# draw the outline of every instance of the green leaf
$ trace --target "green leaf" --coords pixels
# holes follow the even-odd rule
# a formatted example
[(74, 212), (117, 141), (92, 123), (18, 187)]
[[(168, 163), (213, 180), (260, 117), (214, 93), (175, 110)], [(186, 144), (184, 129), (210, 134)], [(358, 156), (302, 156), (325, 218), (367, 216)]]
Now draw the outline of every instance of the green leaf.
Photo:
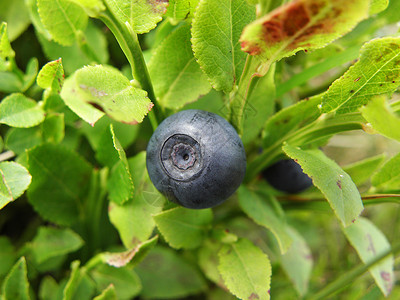
[(242, 209), (255, 223), (268, 229), (271, 231), (277, 240), (280, 248), (281, 253), (285, 253), (290, 247), (292, 243), (292, 238), (287, 230), (287, 226), (285, 216), (281, 208), (275, 198), (267, 193), (263, 193), (263, 194), (252, 191), (244, 186), (241, 186), (238, 191), (238, 195), (239, 203)]
[(208, 77), (209, 81), (216, 90), (222, 90), (226, 93), (230, 92), (239, 80), (243, 70), (246, 58), (246, 54), (241, 51), (239, 42), (239, 38), (244, 26), (255, 19), (255, 8), (247, 3), (246, 0), (201, 0), (197, 7), (193, 21), (192, 30), (192, 43), (195, 56), (202, 69)]
[(279, 142), (283, 142), (286, 136), (300, 128), (316, 120), (321, 114), (318, 108), (318, 104), (320, 103), (321, 99), (319, 95), (306, 99), (279, 111), (270, 118), (268, 120), (265, 125), (263, 132), (263, 148), (265, 149)]
[(206, 288), (206, 283), (196, 267), (195, 267), (184, 260), (182, 255), (168, 248), (156, 247), (149, 254), (135, 269), (137, 272), (143, 284), (143, 289), (140, 295), (144, 298), (178, 299), (204, 291)]
[(361, 48), (359, 60), (340, 78), (334, 82), (323, 96), (321, 107), (322, 112), (327, 113), (333, 111), (337, 113), (345, 113), (357, 111), (358, 108), (368, 103), (375, 95), (387, 94), (391, 95), (400, 84), (400, 74), (399, 70), (400, 62), (400, 38), (394, 38), (388, 37), (374, 40), (367, 43)]
[(157, 214), (153, 216), (156, 223), (157, 227), (170, 246), (176, 249), (192, 249), (200, 246), (206, 236), (207, 232), (210, 228), (213, 217), (211, 209), (195, 210), (178, 207)]
[(372, 174), (380, 167), (385, 159), (386, 155), (383, 154), (372, 157), (344, 166), (343, 169), (347, 174), (349, 174), (353, 181), (356, 185), (360, 185), (364, 183), (370, 179)]
[(281, 261), (282, 267), (292, 282), (298, 294), (302, 297), (306, 294), (308, 290), (310, 277), (312, 272), (313, 262), (312, 254), (310, 249), (303, 237), (293, 228), (289, 226), (288, 232), (291, 237), (293, 241), (292, 245), (285, 254), (281, 256)]
[(134, 87), (132, 83), (115, 68), (108, 66), (96, 65), (98, 66), (88, 66), (76, 71), (74, 75), (68, 78), (65, 83), (61, 92), (61, 96), (67, 105), (78, 115), (87, 122), (92, 125), (106, 113), (115, 120), (126, 123), (135, 124), (142, 122), (145, 116), (151, 109), (153, 105), (147, 97), (147, 93), (144, 90)]
[(162, 197), (154, 188), (147, 174), (145, 152), (142, 152), (128, 160), (131, 174), (135, 188), (134, 197), (122, 205), (118, 205), (114, 203), (110, 203), (109, 210), (109, 214), (110, 220), (117, 230), (125, 247), (130, 249), (147, 240), (151, 235), (155, 227), (155, 223), (152, 217), (152, 215), (162, 211), (162, 202), (157, 201), (161, 201)]
[[(53, 41), (48, 40), (43, 34), (37, 32), (37, 37), (46, 56), (49, 60), (55, 60), (62, 58), (63, 67), (66, 74), (70, 74), (74, 72), (78, 69), (93, 62), (93, 59), (87, 56), (77, 42), (70, 46), (63, 46)], [(98, 57), (101, 63), (106, 63), (108, 60), (107, 40), (100, 28), (93, 24), (93, 22), (89, 22), (87, 27), (84, 32), (85, 37), (89, 48), (95, 51), (97, 59)]]
[(117, 268), (126, 266), (130, 263), (132, 265), (136, 265), (141, 262), (151, 249), (156, 245), (158, 240), (158, 235), (148, 240), (139, 244), (133, 248), (127, 251), (118, 253), (112, 252), (106, 252), (101, 254), (103, 262), (109, 265)]
[(102, 1), (103, 0), (71, 0), (82, 6), (86, 12), (89, 16), (94, 18), (98, 16), (100, 12), (105, 10), (106, 9)]
[(186, 104), (195, 101), (200, 96), (208, 93), (211, 88), (204, 73), (201, 70), (193, 55), (190, 42), (191, 35), (190, 32), (190, 23), (180, 27), (170, 34), (156, 50), (151, 59), (149, 66), (149, 72), (152, 79), (155, 91), (160, 104), (165, 107), (175, 109), (181, 108)]
[(36, 30), (41, 34), (48, 40), (52, 39), (51, 38), (51, 35), (47, 29), (44, 26), (40, 18), (38, 10), (37, 1), (38, 0), (25, 0), (25, 3), (27, 7), (29, 12), (30, 18), (35, 29)]
[(24, 96), (25, 95), (19, 93), (10, 95), (2, 100), (0, 104), (0, 123), (6, 124), (13, 127), (20, 127), (24, 128), (31, 127), (35, 126), (41, 123), (44, 119), (44, 113), (43, 109), (39, 106), (37, 102)]
[(237, 242), (224, 245), (219, 252), (219, 263), (218, 268), (226, 285), (232, 294), (241, 299), (271, 299), (269, 294), (271, 275), (271, 266), (267, 255), (249, 241), (245, 239), (239, 239)]
[(57, 294), (59, 291), (59, 286), (57, 283), (54, 278), (49, 275), (47, 275), (41, 280), (39, 290), (39, 299), (44, 300), (50, 300), (59, 299), (57, 298)]
[(80, 267), (80, 262), (78, 261), (73, 261), (71, 264), (71, 273), (66, 285), (63, 291), (63, 296), (62, 300), (71, 300), (77, 290), (78, 286), (82, 279), (83, 274), (82, 273), (79, 267)]
[(114, 285), (112, 284), (111, 284), (105, 289), (104, 289), (102, 293), (94, 298), (94, 300), (118, 300)]
[(198, 262), (199, 266), (206, 277), (220, 287), (227, 290), (220, 273), (218, 270), (218, 261), (219, 263), (218, 253), (221, 248), (223, 244), (221, 243), (217, 243), (212, 240), (206, 240), (203, 244), (198, 251)]
[(246, 103), (244, 114), (243, 133), (241, 137), (243, 143), (245, 144), (250, 143), (257, 139), (266, 122), (273, 113), (275, 105), (275, 84), (274, 80), (275, 70), (273, 66), (267, 74), (259, 79)]
[(109, 193), (110, 200), (117, 204), (121, 205), (130, 199), (133, 195), (134, 187), (128, 163), (125, 152), (123, 148), (119, 142), (114, 132), (113, 126), (111, 123), (110, 128), (114, 151), (117, 153), (119, 160), (113, 168), (112, 168), (110, 177), (107, 183), (107, 189)]
[(0, 236), (0, 278), (2, 278), (9, 272), (17, 258), (15, 249), (14, 248), (12, 244), (9, 240), (8, 237), (2, 236)]
[[(66, 46), (72, 45), (77, 40), (78, 32), (84, 30), (88, 21), (88, 17), (82, 7), (74, 2), (69, 0), (37, 0), (38, 9), (41, 20), (46, 29), (49, 31), (53, 39), (60, 44)], [(53, 21), (57, 19), (57, 22)]]
[(0, 209), (1, 209), (10, 202), (20, 197), (29, 186), (31, 182), (32, 177), (29, 173), (24, 167), (19, 164), (15, 162), (0, 162)]
[(161, 1), (133, 0), (105, 0), (108, 7), (121, 23), (128, 23), (136, 33), (146, 33), (157, 26), (155, 25), (162, 20), (162, 15), (166, 12), (166, 8), (169, 2)]
[(10, 150), (19, 155), (25, 153), (25, 150), (32, 148), (42, 143), (42, 135), (38, 127), (33, 127), (31, 128), (11, 128), (7, 133), (5, 141), (6, 145), (6, 148)]
[(381, 169), (373, 175), (371, 179), (373, 186), (385, 186), (383, 185), (392, 186), (396, 186), (396, 183), (400, 182), (400, 152), (385, 163)]
[(50, 62), (43, 66), (38, 75), (37, 80), (37, 84), (44, 89), (49, 89), (55, 93), (59, 93), (63, 84), (64, 78), (64, 71), (61, 58), (60, 59)]
[(5, 300), (11, 299), (16, 300), (30, 300), (29, 291), (29, 283), (27, 277), (27, 272), (26, 261), (24, 257), (21, 257), (16, 263), (8, 274), (4, 281), (2, 285), (2, 294)]
[(9, 35), (10, 41), (14, 41), (18, 37), (26, 30), (30, 23), (28, 11), (24, 3), (24, 0), (15, 0), (11, 1), (0, 1), (0, 21), (4, 21), (4, 22), (8, 23), (9, 29)]
[(97, 290), (103, 290), (107, 288), (111, 284), (115, 287), (115, 291), (118, 299), (131, 299), (140, 293), (141, 287), (140, 279), (134, 271), (129, 269), (125, 267), (117, 268), (109, 266), (105, 264), (100, 264), (94, 269), (89, 273), (97, 285)]
[(2, 22), (0, 26), (0, 58), (4, 59), (5, 60), (11, 58), (15, 57), (15, 53), (12, 48), (9, 40), (7, 27), (7, 23), (3, 22)]
[(387, 8), (389, 4), (389, 0), (371, 0), (369, 11), (369, 13), (370, 15), (379, 13)]
[(31, 246), (33, 254), (37, 263), (41, 263), (51, 258), (59, 256), (73, 252), (79, 249), (84, 243), (80, 236), (78, 235), (70, 229), (66, 228), (65, 229), (61, 229), (49, 227), (40, 227), (36, 236), (33, 240)]
[(16, 74), (8, 72), (0, 72), (0, 91), (1, 91), (8, 94), (9, 93), (20, 92), (22, 89), (23, 83), (21, 80)]
[(27, 65), (26, 72), (23, 76), (23, 84), (21, 90), (22, 92), (26, 92), (34, 83), (38, 74), (39, 68), (39, 63), (37, 58), (36, 57), (32, 57), (29, 61)]
[(59, 145), (45, 144), (32, 149), (28, 151), (29, 170), (33, 178), (32, 183), (28, 191), (28, 199), (38, 213), (45, 219), (61, 225), (71, 225), (80, 219), (80, 216), (92, 170), (91, 166), (81, 157), (77, 154)]
[(42, 135), (43, 141), (49, 143), (60, 143), (63, 139), (65, 135), (65, 131), (64, 114), (49, 114), (41, 125)]
[(200, 0), (170, 0), (167, 9), (166, 16), (170, 17), (171, 18), (175, 21), (177, 21), (185, 19), (191, 19)]
[[(355, 223), (343, 229), (344, 232), (351, 245), (355, 248), (359, 256), (364, 263), (367, 263), (380, 254), (389, 250), (391, 246), (382, 232), (370, 221), (364, 218), (359, 218)], [(385, 296), (388, 296), (394, 286), (395, 278), (393, 270), (394, 266), (394, 259), (392, 254), (379, 263), (372, 266), (369, 270), (375, 281)]]
[(283, 58), (291, 56), (301, 50), (313, 50), (324, 47), (329, 43), (349, 32), (352, 28), (362, 20), (368, 17), (369, 1), (361, 0), (357, 0), (349, 2), (345, 0), (330, 1), (328, 0), (296, 0), (276, 9), (245, 27), (240, 39), (243, 50), (251, 55), (256, 55), (264, 62), (270, 64)]
[(300, 148), (291, 146), (286, 144), (282, 148), (288, 156), (300, 164), (303, 170), (312, 180), (314, 185), (319, 188), (326, 198), (338, 218), (344, 226), (348, 226), (358, 218), (363, 209), (363, 206), (361, 198), (356, 186), (348, 174), (343, 171), (335, 162), (324, 155), (321, 151), (316, 149), (308, 150), (301, 150)]
[(400, 118), (395, 115), (386, 101), (386, 97), (382, 96), (376, 96), (364, 107), (361, 110), (363, 117), (371, 124), (372, 128), (384, 136), (395, 140), (400, 141)]

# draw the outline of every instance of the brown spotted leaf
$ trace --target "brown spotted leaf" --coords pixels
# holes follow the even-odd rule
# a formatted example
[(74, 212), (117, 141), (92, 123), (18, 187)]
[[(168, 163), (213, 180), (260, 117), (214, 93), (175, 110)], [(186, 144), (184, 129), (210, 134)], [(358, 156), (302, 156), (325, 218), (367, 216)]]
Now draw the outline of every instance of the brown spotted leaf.
[(358, 23), (369, 16), (369, 1), (363, 0), (337, 0), (333, 1), (329, 0), (295, 0), (274, 10), (268, 14), (245, 27), (240, 40), (241, 42), (242, 50), (252, 55), (258, 56), (263, 62), (270, 63), (292, 55), (301, 50), (312, 50), (324, 47), (324, 46), (348, 32)]
[(385, 37), (387, 38), (375, 39), (367, 43), (361, 48), (359, 60), (341, 77), (332, 83), (328, 91), (324, 94), (321, 106), (322, 112), (326, 113), (336, 111), (337, 114), (357, 111), (360, 107), (368, 103), (375, 95), (390, 95), (396, 90), (400, 83), (400, 38)]
[[(359, 256), (364, 263), (367, 263), (383, 253), (389, 250), (391, 246), (385, 236), (372, 222), (367, 219), (360, 217), (355, 223), (343, 229), (346, 236), (351, 245), (355, 248)], [(369, 271), (383, 294), (387, 297), (393, 288), (395, 280), (395, 276), (393, 271), (394, 265), (394, 257), (391, 255), (379, 263), (369, 268)]]
[(303, 170), (312, 180), (314, 185), (321, 190), (343, 226), (348, 226), (358, 218), (363, 209), (363, 205), (360, 194), (350, 176), (346, 173), (332, 160), (325, 156), (323, 152), (317, 149), (307, 150), (301, 150), (300, 148), (291, 146), (286, 144), (283, 147), (284, 152), (291, 158), (300, 164)]
[(61, 96), (68, 107), (88, 123), (92, 125), (105, 114), (118, 121), (130, 124), (136, 124), (142, 122), (144, 118), (151, 109), (153, 105), (147, 96), (145, 91), (136, 87), (124, 76), (116, 69), (109, 66), (97, 65), (95, 66), (87, 66), (78, 70), (66, 80), (61, 92)]
[(271, 266), (268, 256), (255, 246), (248, 240), (244, 239), (240, 239), (234, 243), (225, 244), (218, 253), (219, 259), (218, 269), (227, 287), (231, 293), (241, 299), (257, 300), (270, 300), (269, 290), (271, 277)]

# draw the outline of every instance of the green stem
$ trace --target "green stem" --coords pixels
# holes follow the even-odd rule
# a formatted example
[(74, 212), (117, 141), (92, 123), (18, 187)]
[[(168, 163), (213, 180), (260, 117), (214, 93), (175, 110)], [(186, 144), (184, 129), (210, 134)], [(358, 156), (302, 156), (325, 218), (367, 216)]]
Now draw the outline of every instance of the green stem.
[[(244, 69), (240, 79), (238, 87), (236, 91), (231, 94), (230, 109), (230, 120), (232, 124), (235, 127), (240, 137), (243, 133), (243, 126), (246, 109), (247, 102), (258, 81), (262, 75), (257, 73), (257, 70), (260, 64), (253, 56), (248, 55), (246, 61)], [(265, 70), (269, 70), (269, 64), (265, 69)], [(265, 72), (263, 75), (267, 73)]]
[(136, 33), (132, 29), (129, 24), (122, 24), (107, 10), (100, 15), (99, 18), (111, 31), (117, 40), (131, 67), (133, 78), (138, 81), (143, 90), (147, 91), (149, 99), (156, 105), (149, 114), (150, 121), (154, 130), (157, 126), (159, 122), (163, 117), (162, 112), (158, 110), (159, 105), (158, 105), (157, 101), (147, 67), (143, 55)]
[(396, 256), (400, 253), (400, 242), (391, 248), (383, 252), (372, 260), (366, 264), (362, 264), (357, 266), (326, 286), (321, 290), (315, 294), (305, 298), (311, 300), (326, 299), (330, 296), (342, 290), (356, 279), (363, 274), (368, 271), (368, 269), (372, 267), (386, 258), (392, 254)]
[(362, 123), (366, 121), (359, 112), (335, 116), (334, 114), (328, 115), (324, 115), (316, 120), (296, 131), (291, 132), (284, 136), (269, 147), (259, 156), (254, 161), (249, 164), (247, 169), (248, 171), (245, 178), (245, 182), (249, 182), (256, 176), (280, 155), (282, 154), (282, 145), (285, 141), (291, 145), (295, 146), (308, 144), (333, 135), (342, 132), (362, 129)]

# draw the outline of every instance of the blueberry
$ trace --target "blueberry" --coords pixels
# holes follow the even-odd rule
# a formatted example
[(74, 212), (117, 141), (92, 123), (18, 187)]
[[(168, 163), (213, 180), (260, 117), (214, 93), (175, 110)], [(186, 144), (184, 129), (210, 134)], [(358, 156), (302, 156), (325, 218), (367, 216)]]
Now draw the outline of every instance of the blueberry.
[(301, 167), (298, 163), (291, 159), (285, 159), (277, 162), (266, 169), (262, 173), (263, 177), (268, 181), (268, 183), (276, 189), (285, 192), (295, 194), (293, 193), (298, 193), (306, 189), (312, 185), (312, 181), (310, 177), (303, 172)]
[(244, 177), (246, 168), (246, 156), (242, 142), (235, 130), (226, 120), (216, 114), (200, 110), (186, 110), (177, 113), (165, 119), (157, 128), (151, 138), (147, 147), (147, 154), (146, 163), (149, 176), (156, 188), (170, 200), (188, 208), (196, 209), (213, 207), (221, 203), (234, 193), (241, 183)]

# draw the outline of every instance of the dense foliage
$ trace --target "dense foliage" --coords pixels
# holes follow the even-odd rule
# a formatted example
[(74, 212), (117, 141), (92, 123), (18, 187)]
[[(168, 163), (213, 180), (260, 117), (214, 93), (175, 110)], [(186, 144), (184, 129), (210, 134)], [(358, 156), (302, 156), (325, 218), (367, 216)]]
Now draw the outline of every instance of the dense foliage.
[[(332, 296), (342, 299), (379, 299), (384, 295), (392, 299), (400, 298), (399, 274), (400, 230), (400, 102), (397, 92), (400, 82), (399, 0), (375, 0), (92, 0), (0, 0), (0, 299), (66, 299), (235, 299), (325, 299)], [(146, 147), (155, 129), (168, 116), (185, 109), (201, 109), (221, 115), (232, 124), (243, 141), (247, 158), (246, 176), (237, 192), (220, 206), (204, 209), (188, 209), (167, 201), (150, 182), (146, 167)], [(298, 194), (285, 193), (274, 188), (260, 174), (281, 159), (293, 159), (312, 180), (313, 186)]]

